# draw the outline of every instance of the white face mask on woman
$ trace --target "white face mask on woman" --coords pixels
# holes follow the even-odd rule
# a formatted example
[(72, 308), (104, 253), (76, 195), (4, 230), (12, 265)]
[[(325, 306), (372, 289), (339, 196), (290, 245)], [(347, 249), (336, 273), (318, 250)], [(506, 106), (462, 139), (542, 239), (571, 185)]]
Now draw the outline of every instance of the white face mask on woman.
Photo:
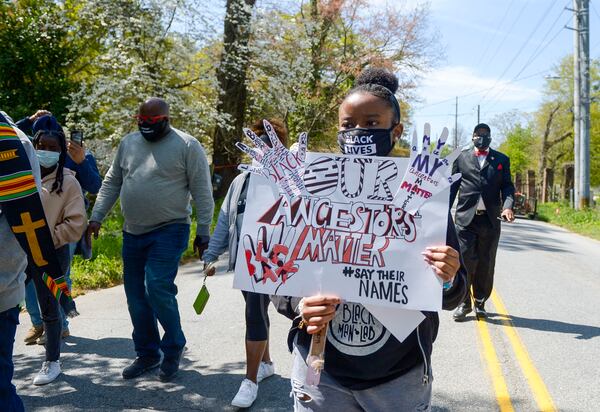
[(36, 150), (36, 154), (40, 165), (47, 169), (54, 167), (59, 161), (60, 153), (58, 152), (43, 150)]

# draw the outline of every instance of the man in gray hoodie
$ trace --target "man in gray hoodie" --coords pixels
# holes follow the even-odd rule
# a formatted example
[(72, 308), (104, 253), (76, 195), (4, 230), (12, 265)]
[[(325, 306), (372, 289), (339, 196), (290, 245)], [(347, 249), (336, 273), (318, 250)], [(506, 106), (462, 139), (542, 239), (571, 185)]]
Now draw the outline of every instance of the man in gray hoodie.
[[(88, 234), (97, 236), (101, 223), (119, 197), (124, 218), (123, 235), (123, 261), (125, 293), (133, 326), (133, 339), (138, 358), (123, 371), (123, 379), (134, 378), (160, 365), (159, 378), (163, 381), (170, 381), (178, 371), (180, 358), (186, 341), (182, 330), (176, 297), (177, 287), (174, 282), (182, 253), (188, 248), (191, 208), (190, 197), (195, 201), (197, 226), (194, 247), (201, 255), (208, 245), (210, 224), (212, 220), (214, 206), (209, 168), (204, 150), (196, 138), (169, 126), (169, 106), (163, 99), (151, 98), (142, 104), (137, 117), (139, 131), (123, 137), (111, 167), (104, 179), (90, 218)], [(160, 338), (157, 319), (165, 331), (164, 336)], [(164, 356), (161, 363), (160, 351)]]
[[(0, 411), (24, 411), (23, 403), (17, 394), (14, 386), (11, 381), (14, 369), (12, 354), (15, 334), (20, 310), (18, 304), (23, 301), (25, 294), (25, 269), (27, 265), (27, 257), (11, 230), (0, 203), (0, 255)], [(38, 189), (40, 189), (40, 168), (33, 146), (25, 134), (19, 131), (10, 118), (4, 112), (0, 111), (0, 123), (8, 124), (16, 131), (28, 157)]]

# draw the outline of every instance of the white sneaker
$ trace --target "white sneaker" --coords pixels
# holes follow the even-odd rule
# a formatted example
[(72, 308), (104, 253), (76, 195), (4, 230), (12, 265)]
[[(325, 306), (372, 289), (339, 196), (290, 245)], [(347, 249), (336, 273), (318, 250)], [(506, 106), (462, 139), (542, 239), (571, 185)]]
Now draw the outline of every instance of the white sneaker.
[(257, 382), (261, 382), (263, 380), (273, 375), (274, 375), (274, 364), (272, 363), (261, 362), (258, 370), (257, 377)]
[(60, 375), (61, 371), (60, 365), (59, 361), (44, 361), (41, 369), (33, 380), (33, 385), (44, 385), (49, 383), (53, 381)]
[(247, 378), (242, 381), (238, 392), (232, 401), (230, 405), (241, 408), (247, 408), (251, 406), (257, 397), (258, 389), (258, 385)]

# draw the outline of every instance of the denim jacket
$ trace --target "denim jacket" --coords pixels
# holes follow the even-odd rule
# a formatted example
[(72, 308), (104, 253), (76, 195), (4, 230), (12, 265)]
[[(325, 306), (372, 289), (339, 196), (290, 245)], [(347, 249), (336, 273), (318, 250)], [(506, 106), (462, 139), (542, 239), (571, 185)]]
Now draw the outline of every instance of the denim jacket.
[(237, 253), (238, 240), (239, 234), (237, 230), (237, 221), (238, 217), (237, 208), (239, 199), (243, 189), (244, 183), (250, 174), (246, 172), (236, 177), (231, 184), (221, 207), (218, 218), (217, 224), (210, 240), (208, 248), (203, 255), (203, 261), (209, 263), (217, 260), (220, 255), (229, 249), (229, 260), (228, 271), (234, 270)]

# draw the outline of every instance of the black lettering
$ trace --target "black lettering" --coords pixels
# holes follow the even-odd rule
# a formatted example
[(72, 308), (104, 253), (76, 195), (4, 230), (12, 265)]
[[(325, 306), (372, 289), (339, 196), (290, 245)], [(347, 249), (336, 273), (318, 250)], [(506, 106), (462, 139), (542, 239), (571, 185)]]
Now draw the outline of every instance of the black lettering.
[(391, 301), (392, 295), (392, 283), (388, 282), (386, 285), (384, 282), (379, 282), (380, 286), (382, 299), (386, 300)]
[(351, 319), (351, 315), (352, 315), (348, 305), (347, 304), (343, 304), (342, 307), (342, 317), (343, 323), (346, 323), (350, 321)]
[(402, 302), (403, 304), (407, 304), (408, 302), (408, 298), (406, 294), (407, 290), (408, 290), (408, 286), (406, 285), (405, 284), (402, 288), (402, 292), (403, 298)]
[(359, 287), (359, 296), (371, 297), (369, 295), (369, 280), (360, 280)]
[(371, 293), (371, 298), (373, 298), (380, 299), (379, 292), (375, 283), (376, 282), (372, 282)]

